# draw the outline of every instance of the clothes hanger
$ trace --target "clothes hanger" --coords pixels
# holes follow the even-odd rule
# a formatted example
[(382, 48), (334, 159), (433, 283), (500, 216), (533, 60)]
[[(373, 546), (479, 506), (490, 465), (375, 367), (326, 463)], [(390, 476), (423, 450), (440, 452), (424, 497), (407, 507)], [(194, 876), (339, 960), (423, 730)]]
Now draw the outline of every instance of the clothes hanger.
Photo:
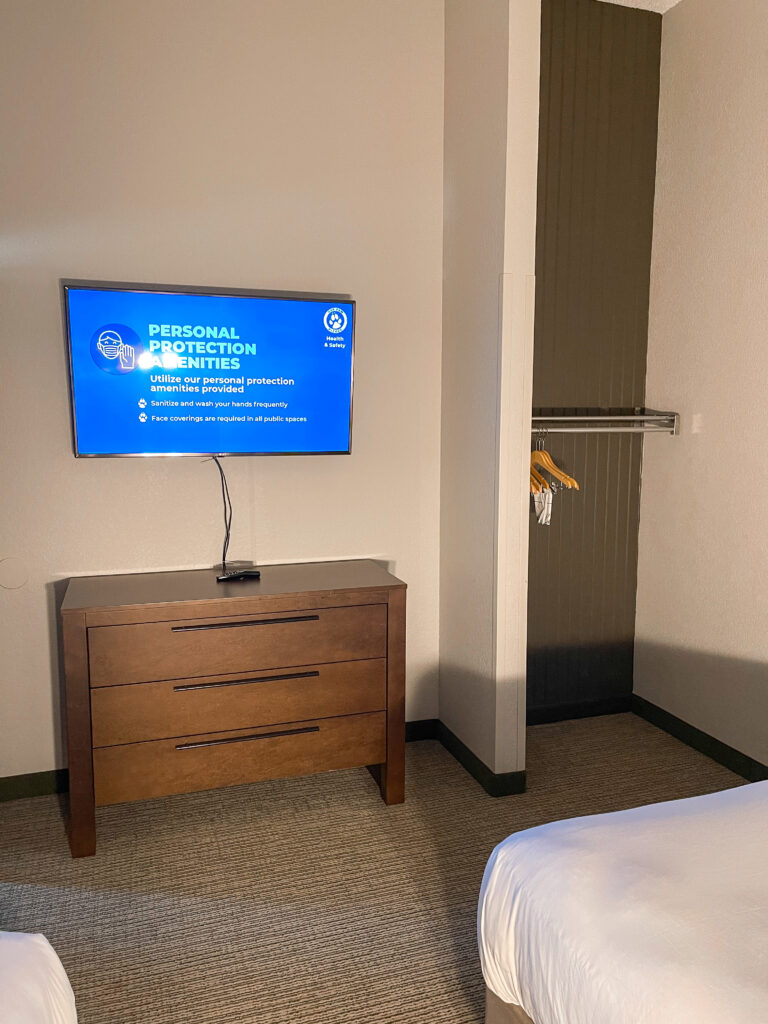
[(547, 480), (531, 465), (530, 472), (531, 481), (532, 487), (534, 484), (538, 485), (537, 490), (533, 493), (540, 493), (542, 489), (549, 490), (550, 486)]
[(579, 485), (577, 481), (561, 470), (554, 462), (548, 452), (544, 450), (537, 450), (531, 453), (531, 466), (538, 465), (545, 469), (565, 486), (574, 489), (579, 489)]
[(577, 481), (569, 475), (564, 473), (555, 463), (551, 456), (544, 448), (544, 439), (547, 431), (539, 430), (537, 436), (536, 447), (531, 454), (531, 472), (541, 476), (534, 467), (538, 465), (547, 471), (564, 485), (570, 489), (580, 489)]
[(541, 494), (545, 489), (550, 489), (547, 481), (538, 473), (534, 476), (532, 472), (530, 476), (530, 490), (532, 494)]

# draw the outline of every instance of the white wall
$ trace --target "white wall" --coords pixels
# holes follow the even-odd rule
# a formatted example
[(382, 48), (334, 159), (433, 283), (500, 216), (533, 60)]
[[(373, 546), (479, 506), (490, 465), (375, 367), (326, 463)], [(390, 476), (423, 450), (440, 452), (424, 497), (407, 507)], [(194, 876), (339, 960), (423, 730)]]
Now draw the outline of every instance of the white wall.
[(71, 455), (65, 356), (58, 293), (59, 277), (348, 292), (358, 300), (353, 454), (349, 457), (241, 459), (228, 462), (236, 513), (231, 556), (270, 561), (378, 556), (408, 583), (408, 718), (437, 715), (443, 59), (443, 0), (164, 0), (0, 0), (3, 158), (0, 371), (4, 385), (0, 414), (3, 500), (0, 516), (0, 560), (0, 582), (26, 581), (17, 589), (0, 589), (0, 776), (47, 770), (62, 763), (52, 637), (50, 581), (69, 575), (212, 565), (220, 554), (220, 500), (214, 467), (195, 460), (75, 460)]
[(768, 191), (765, 186), (768, 163), (768, 11), (765, 0), (681, 0), (663, 19), (659, 146), (651, 294), (647, 394), (657, 407), (681, 410), (683, 431), (679, 438), (648, 437), (645, 444), (641, 509), (635, 683), (636, 693), (757, 760), (768, 763), (768, 577), (766, 570), (768, 546), (768, 404), (765, 385), (768, 380)]
[(441, 489), (440, 718), (493, 772), (522, 770), (524, 763), (525, 611), (527, 580), (527, 458), (529, 453), (533, 330), (532, 282), (534, 273), (540, 19), (540, 0), (446, 0), (444, 306)]
[(496, 548), (494, 646), (496, 680), (495, 771), (500, 773), (525, 769), (526, 705), (529, 493), (534, 334), (541, 14), (541, 0), (510, 0), (509, 65), (507, 88), (504, 263), (501, 290), (498, 412), (498, 471), (496, 501)]

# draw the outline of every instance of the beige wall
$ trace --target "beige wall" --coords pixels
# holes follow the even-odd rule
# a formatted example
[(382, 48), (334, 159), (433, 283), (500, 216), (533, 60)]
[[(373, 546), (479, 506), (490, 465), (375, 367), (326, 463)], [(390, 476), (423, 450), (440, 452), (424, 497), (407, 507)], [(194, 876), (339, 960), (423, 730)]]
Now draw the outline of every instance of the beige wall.
[(524, 768), (525, 600), (527, 581), (527, 458), (529, 453), (532, 358), (540, 17), (540, 0), (446, 0), (444, 286), (441, 486), (440, 719), (493, 771), (501, 773)]
[(764, 0), (684, 0), (663, 17), (659, 150), (651, 292), (647, 393), (654, 405), (682, 412), (682, 435), (677, 439), (646, 437), (641, 508), (635, 692), (748, 755), (768, 764), (768, 525), (768, 404), (766, 400), (768, 300), (768, 191), (765, 186), (768, 163), (768, 9)]
[(221, 550), (220, 501), (214, 468), (197, 460), (75, 460), (71, 454), (66, 372), (57, 283), (60, 276), (351, 293), (358, 300), (354, 449), (350, 457), (243, 459), (228, 462), (236, 516), (231, 556), (273, 561), (368, 556), (384, 557), (409, 585), (408, 718), (437, 715), (443, 55), (443, 0), (66, 0), (0, 0), (3, 158), (0, 370), (4, 386), (0, 414), (3, 499), (0, 526), (0, 560), (0, 583), (24, 585), (0, 591), (0, 776), (45, 770), (62, 763), (51, 638), (51, 580), (70, 575), (212, 565)]

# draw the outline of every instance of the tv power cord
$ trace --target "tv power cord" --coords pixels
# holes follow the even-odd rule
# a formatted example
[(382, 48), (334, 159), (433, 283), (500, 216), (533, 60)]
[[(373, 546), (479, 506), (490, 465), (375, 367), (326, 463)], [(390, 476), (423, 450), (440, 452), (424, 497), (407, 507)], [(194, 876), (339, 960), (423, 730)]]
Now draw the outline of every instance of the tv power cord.
[(212, 459), (216, 465), (220, 475), (224, 522), (224, 536), (222, 552), (222, 572), (216, 578), (218, 583), (240, 581), (260, 578), (260, 570), (251, 568), (240, 568), (228, 570), (226, 560), (230, 541), (232, 517), (232, 505), (225, 473), (218, 456), (213, 455)]

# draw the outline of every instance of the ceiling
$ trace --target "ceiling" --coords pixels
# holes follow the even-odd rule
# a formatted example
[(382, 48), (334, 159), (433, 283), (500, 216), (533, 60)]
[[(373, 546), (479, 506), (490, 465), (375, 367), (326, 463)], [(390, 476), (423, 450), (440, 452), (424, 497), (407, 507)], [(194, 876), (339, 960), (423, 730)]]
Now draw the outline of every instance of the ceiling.
[(662, 14), (680, 2), (680, 0), (600, 0), (600, 2), (609, 2), (623, 6), (637, 8), (656, 12)]

